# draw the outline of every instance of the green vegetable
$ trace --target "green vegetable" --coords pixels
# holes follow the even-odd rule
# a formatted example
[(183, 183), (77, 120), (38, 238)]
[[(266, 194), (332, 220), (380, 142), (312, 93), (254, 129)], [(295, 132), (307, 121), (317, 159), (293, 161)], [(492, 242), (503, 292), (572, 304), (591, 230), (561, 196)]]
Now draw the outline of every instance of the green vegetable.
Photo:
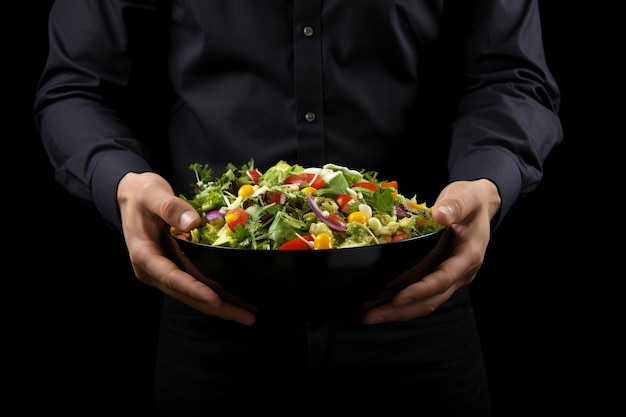
[(352, 222), (354, 223), (349, 223), (346, 232), (347, 238), (337, 247), (340, 248), (356, 247), (373, 245), (379, 243), (377, 239), (367, 226), (357, 222)]
[(304, 168), (298, 165), (291, 166), (291, 165), (284, 161), (279, 161), (278, 163), (271, 167), (260, 177), (258, 185), (272, 187), (276, 185), (280, 185), (284, 184), (285, 179), (290, 175), (294, 173), (302, 172)]
[[(187, 233), (172, 229), (171, 233), (180, 238), (209, 245), (258, 250), (276, 250), (285, 243), (303, 236), (319, 236), (325, 233), (332, 237), (333, 247), (344, 248), (374, 245), (431, 233), (443, 228), (432, 220), (430, 209), (426, 204), (417, 202), (415, 196), (408, 199), (382, 181), (377, 180), (378, 173), (359, 171), (332, 164), (308, 168), (281, 161), (263, 172), (254, 167), (255, 162), (251, 159), (239, 168), (229, 163), (225, 172), (217, 176), (207, 164), (194, 163), (189, 166), (195, 177), (190, 196), (179, 197), (191, 204), (203, 218), (202, 226)], [(241, 213), (242, 208), (247, 214), (242, 220), (229, 226), (226, 221), (230, 211)], [(356, 202), (350, 202), (347, 211), (342, 212), (338, 202), (347, 195), (352, 196)], [(315, 177), (316, 190), (305, 182), (301, 184), (293, 182), (294, 178)], [(362, 222), (348, 220), (348, 214), (357, 211)], [(372, 187), (364, 188), (351, 186), (364, 181), (372, 183)], [(245, 185), (246, 193), (239, 193), (240, 188)], [(249, 175), (251, 170), (257, 172), (255, 176)], [(311, 209), (311, 205), (317, 206), (315, 213)], [(286, 185), (285, 180), (291, 176)]]

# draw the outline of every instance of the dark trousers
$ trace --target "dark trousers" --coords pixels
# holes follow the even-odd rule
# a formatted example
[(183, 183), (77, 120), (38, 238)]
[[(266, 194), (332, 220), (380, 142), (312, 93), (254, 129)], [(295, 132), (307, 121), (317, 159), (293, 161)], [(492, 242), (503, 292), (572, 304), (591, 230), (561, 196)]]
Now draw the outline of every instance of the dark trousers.
[(402, 412), (414, 416), (489, 416), (489, 397), (481, 347), (467, 288), (461, 290), (434, 313), (425, 318), (370, 326), (361, 324), (356, 317), (324, 322), (293, 322), (259, 318), (253, 326), (249, 327), (209, 317), (166, 297), (163, 308), (156, 371), (155, 402), (161, 416), (237, 416), (267, 414), (273, 416), (316, 416), (334, 413), (349, 415), (389, 415)]

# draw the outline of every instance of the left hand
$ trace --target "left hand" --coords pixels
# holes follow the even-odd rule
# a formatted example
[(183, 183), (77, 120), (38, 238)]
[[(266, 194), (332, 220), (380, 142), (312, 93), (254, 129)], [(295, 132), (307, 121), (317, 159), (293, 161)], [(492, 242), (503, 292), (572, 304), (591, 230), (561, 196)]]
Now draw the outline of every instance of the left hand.
[(443, 189), (432, 208), (433, 217), (439, 224), (450, 227), (450, 255), (431, 273), (400, 291), (387, 303), (373, 308), (365, 313), (361, 320), (366, 324), (374, 324), (386, 322), (408, 320), (430, 314), (453, 295), (456, 290), (472, 282), (483, 262), (487, 246), (490, 239), (490, 222), (499, 210), (501, 202), (497, 187), (490, 180), (480, 179), (473, 181), (459, 181), (451, 183)]

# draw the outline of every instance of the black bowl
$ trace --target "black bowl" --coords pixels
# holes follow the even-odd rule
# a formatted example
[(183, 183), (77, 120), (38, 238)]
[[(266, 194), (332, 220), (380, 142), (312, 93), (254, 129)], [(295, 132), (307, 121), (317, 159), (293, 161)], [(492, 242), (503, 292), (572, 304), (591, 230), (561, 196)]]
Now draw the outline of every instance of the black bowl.
[(360, 314), (365, 310), (390, 300), (395, 293), (431, 272), (447, 256), (449, 228), (445, 228), (433, 233), (401, 241), (363, 247), (322, 250), (281, 251), (277, 250), (254, 250), (220, 247), (189, 242), (166, 233), (166, 246), (170, 257), (179, 267), (210, 287), (226, 300), (256, 312), (258, 316), (299, 320), (314, 320)]

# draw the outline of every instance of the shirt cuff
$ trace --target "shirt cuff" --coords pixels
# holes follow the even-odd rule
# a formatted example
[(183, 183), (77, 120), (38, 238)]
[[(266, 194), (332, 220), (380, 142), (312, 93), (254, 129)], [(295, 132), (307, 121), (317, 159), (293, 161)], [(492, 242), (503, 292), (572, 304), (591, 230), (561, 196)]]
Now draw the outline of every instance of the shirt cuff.
[(502, 151), (494, 148), (486, 148), (456, 163), (450, 170), (450, 181), (469, 181), (484, 178), (491, 180), (496, 186), (500, 195), (501, 201), (501, 208), (492, 221), (492, 231), (498, 225), (515, 202), (520, 196), (522, 184), (522, 177), (515, 160)]
[(109, 227), (111, 227), (122, 233), (122, 228), (121, 219), (117, 202), (117, 190), (119, 182), (123, 176), (130, 172), (140, 173), (153, 171), (149, 164), (140, 156), (131, 152), (123, 151), (118, 152), (110, 152), (103, 158), (99, 162), (93, 174), (92, 181), (92, 197), (97, 209)]

